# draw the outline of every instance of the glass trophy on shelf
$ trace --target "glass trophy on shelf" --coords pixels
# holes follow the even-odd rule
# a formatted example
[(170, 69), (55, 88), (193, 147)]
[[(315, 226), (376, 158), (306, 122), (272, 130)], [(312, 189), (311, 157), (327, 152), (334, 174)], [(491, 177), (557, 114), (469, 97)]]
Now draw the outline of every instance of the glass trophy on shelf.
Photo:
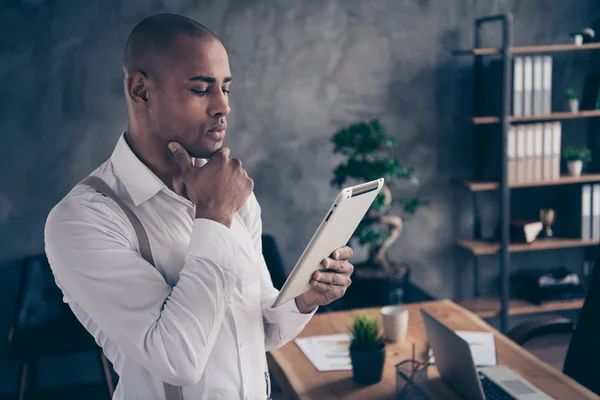
[(551, 229), (552, 225), (555, 221), (555, 210), (551, 209), (540, 209), (540, 220), (544, 225), (544, 231), (543, 229), (542, 239), (547, 240), (554, 239), (552, 228)]

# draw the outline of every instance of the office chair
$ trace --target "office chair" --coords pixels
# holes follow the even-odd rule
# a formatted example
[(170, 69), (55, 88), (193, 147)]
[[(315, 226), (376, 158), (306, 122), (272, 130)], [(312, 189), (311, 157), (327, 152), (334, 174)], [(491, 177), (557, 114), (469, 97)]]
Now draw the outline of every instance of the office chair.
[(507, 335), (520, 344), (525, 344), (530, 341), (549, 334), (560, 335), (570, 335), (564, 363), (562, 370), (567, 375), (596, 394), (600, 396), (600, 374), (597, 364), (600, 357), (600, 253), (599, 251), (590, 278), (589, 285), (585, 299), (576, 324), (569, 320), (561, 317), (550, 317), (536, 322), (526, 323), (512, 329)]
[(114, 391), (114, 387), (109, 362), (95, 342), (93, 338), (78, 321), (67, 304), (62, 301), (62, 293), (56, 284), (45, 254), (41, 254), (25, 258), (22, 264), (16, 301), (11, 329), (9, 334), (8, 353), (10, 359), (19, 362), (21, 366), (18, 384), (18, 400), (24, 400), (27, 395), (35, 396), (36, 364), (40, 358), (51, 355), (73, 353), (85, 351), (93, 351), (98, 358), (106, 388), (106, 398), (110, 400)]

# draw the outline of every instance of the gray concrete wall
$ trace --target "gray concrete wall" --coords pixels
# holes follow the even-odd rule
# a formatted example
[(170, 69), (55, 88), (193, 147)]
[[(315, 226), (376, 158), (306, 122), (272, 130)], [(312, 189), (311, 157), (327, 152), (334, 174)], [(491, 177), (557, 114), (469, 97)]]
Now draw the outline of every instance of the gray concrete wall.
[[(372, 0), (236, 1), (2, 0), (0, 10), (0, 163), (0, 338), (7, 338), (20, 258), (43, 250), (43, 228), (48, 211), (77, 182), (108, 157), (127, 119), (122, 93), (120, 59), (127, 35), (140, 18), (164, 11), (185, 14), (205, 24), (221, 37), (229, 51), (234, 77), (228, 145), (256, 180), (256, 193), (264, 208), (264, 230), (277, 235), (288, 269), (292, 267), (336, 192), (329, 185), (332, 170), (340, 159), (332, 155), (329, 136), (342, 126), (362, 119), (379, 118), (400, 143), (396, 154), (404, 164), (414, 166), (422, 184), (417, 188), (402, 189), (430, 200), (432, 206), (407, 220), (402, 236), (392, 250), (393, 256), (414, 265), (413, 280), (440, 297), (461, 296), (470, 287), (469, 260), (452, 247), (454, 236), (468, 234), (471, 218), (466, 195), (449, 186), (451, 176), (470, 176), (472, 148), (468, 129), (452, 120), (470, 100), (469, 59), (457, 62), (449, 55), (452, 49), (472, 46), (472, 22), (475, 17), (509, 11), (515, 13), (515, 44), (569, 42), (568, 32), (590, 24), (600, 10), (593, 0), (552, 1), (548, 0), (507, 1), (491, 0)], [(560, 56), (554, 81), (557, 89), (580, 79), (589, 66), (589, 55)], [(5, 361), (5, 350), (0, 346), (0, 393), (13, 391), (16, 366)], [(485, 289), (495, 289), (495, 258), (485, 261)], [(58, 382), (76, 372), (47, 369), (47, 382)], [(491, 197), (482, 208), (492, 224), (496, 207)], [(581, 256), (573, 252), (560, 254), (568, 260)], [(78, 379), (96, 379), (80, 370)], [(563, 106), (561, 99), (555, 99), (555, 108)]]

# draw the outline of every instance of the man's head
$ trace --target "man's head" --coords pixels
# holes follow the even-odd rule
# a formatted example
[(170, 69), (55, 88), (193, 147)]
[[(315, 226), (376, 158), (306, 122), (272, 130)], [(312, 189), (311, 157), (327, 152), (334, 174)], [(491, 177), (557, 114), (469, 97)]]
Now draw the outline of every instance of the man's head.
[(225, 48), (212, 32), (197, 22), (182, 16), (170, 14), (159, 14), (144, 19), (132, 31), (126, 45), (123, 63), (125, 77), (124, 84), (129, 113), (130, 125), (147, 135), (147, 139), (157, 141), (167, 147), (168, 141), (176, 141), (182, 144), (193, 157), (207, 158), (222, 147), (226, 124), (226, 117), (229, 113), (228, 97), (231, 75), (228, 58)]

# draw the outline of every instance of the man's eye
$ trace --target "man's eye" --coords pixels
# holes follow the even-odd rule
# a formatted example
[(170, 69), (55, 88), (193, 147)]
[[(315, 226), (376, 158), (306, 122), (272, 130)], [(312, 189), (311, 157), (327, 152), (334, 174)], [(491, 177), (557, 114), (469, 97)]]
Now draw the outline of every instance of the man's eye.
[(226, 89), (223, 89), (223, 92), (226, 94), (230, 94), (230, 90)]
[(192, 92), (199, 95), (205, 95), (207, 94), (207, 90), (201, 90), (195, 89), (191, 89)]

